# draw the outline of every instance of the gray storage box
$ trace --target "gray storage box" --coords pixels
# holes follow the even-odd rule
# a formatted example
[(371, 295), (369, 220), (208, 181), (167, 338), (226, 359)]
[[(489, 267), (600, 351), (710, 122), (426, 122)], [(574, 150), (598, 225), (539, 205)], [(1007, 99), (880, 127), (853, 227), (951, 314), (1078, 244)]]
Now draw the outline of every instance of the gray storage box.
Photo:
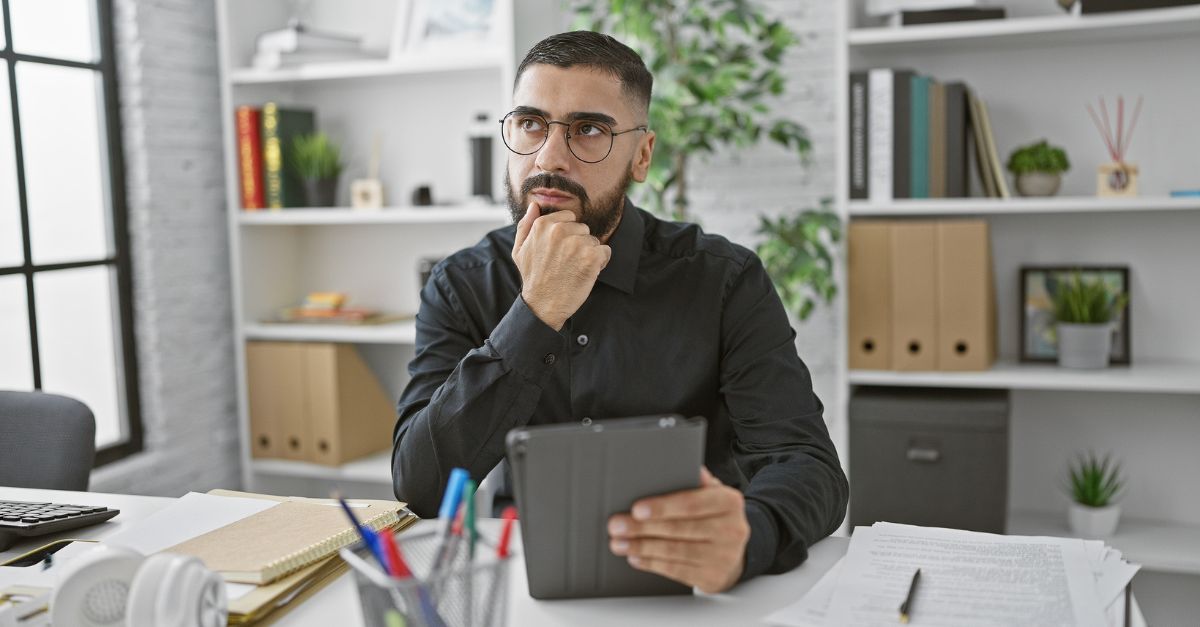
[(1008, 498), (1009, 402), (1007, 390), (990, 390), (860, 387), (853, 391), (849, 409), (850, 445), (850, 521), (853, 526), (870, 525), (878, 521), (1004, 533)]

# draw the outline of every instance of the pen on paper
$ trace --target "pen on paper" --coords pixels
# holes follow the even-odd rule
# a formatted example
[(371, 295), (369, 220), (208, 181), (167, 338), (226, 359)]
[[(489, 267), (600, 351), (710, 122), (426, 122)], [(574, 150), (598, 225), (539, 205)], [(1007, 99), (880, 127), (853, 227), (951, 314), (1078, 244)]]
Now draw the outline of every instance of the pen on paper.
[(907, 595), (904, 601), (899, 608), (900, 615), (899, 619), (901, 623), (906, 624), (909, 622), (912, 609), (912, 603), (914, 599), (919, 579), (922, 571), (918, 568), (915, 572), (911, 580)]

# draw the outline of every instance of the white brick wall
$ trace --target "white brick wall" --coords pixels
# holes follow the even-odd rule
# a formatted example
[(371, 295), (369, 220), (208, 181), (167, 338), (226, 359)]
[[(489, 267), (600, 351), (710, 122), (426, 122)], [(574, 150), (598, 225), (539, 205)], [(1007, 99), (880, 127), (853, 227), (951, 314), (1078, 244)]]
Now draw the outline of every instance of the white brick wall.
[(214, 4), (187, 0), (114, 0), (118, 79), (125, 157), (141, 404), (145, 441), (145, 452), (95, 471), (92, 490), (176, 496), (187, 491), (239, 486), (234, 365), (222, 155), (218, 67)]

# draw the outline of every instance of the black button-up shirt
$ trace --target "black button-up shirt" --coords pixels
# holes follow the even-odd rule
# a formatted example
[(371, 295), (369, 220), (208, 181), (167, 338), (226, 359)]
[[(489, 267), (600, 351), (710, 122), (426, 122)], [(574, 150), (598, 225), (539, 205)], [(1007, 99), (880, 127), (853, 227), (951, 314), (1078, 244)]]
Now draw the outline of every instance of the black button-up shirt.
[(849, 487), (822, 417), (823, 406), (812, 390), (810, 374), (796, 352), (795, 337), (780, 300), (759, 259), (751, 251), (691, 225), (663, 221), (625, 201), (624, 215), (609, 242), (613, 254), (585, 303), (558, 333), (534, 315), (520, 296), (522, 280), (511, 256), (516, 225), (492, 231), (481, 242), (438, 263), (422, 293), (417, 325), (416, 355), (409, 365), (411, 379), (399, 402), (399, 419), (394, 433), (393, 476), (396, 496), (422, 517), (435, 516), (451, 467), (465, 467), (474, 477), (485, 477), (504, 457), (507, 431), (525, 425), (667, 413), (708, 418), (705, 464), (718, 479), (743, 491), (751, 530), (743, 578), (792, 569), (807, 557), (807, 547), (836, 530), (845, 515)]

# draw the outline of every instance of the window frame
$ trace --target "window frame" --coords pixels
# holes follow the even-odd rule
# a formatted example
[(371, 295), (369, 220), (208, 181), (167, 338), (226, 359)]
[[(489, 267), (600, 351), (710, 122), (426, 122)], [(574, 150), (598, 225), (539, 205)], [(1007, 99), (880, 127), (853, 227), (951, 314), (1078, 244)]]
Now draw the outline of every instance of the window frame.
[[(13, 48), (10, 0), (0, 0), (3, 16), (4, 45), (0, 52), (9, 88), (11, 119), (0, 123), (12, 123), (18, 202), (20, 216), (24, 262), (19, 266), (0, 267), (0, 276), (22, 275), (25, 283), (31, 363), (35, 391), (42, 389), (42, 379), (34, 286), (35, 274), (86, 267), (106, 266), (115, 269), (116, 299), (120, 336), (114, 347), (120, 357), (118, 372), (122, 379), (123, 404), (127, 431), (125, 439), (97, 450), (93, 467), (98, 467), (142, 451), (144, 443), (141, 415), (135, 340), (133, 330), (132, 283), (123, 154), (117, 85), (112, 7), (112, 0), (92, 0), (99, 57), (95, 62), (85, 62), (18, 53)], [(104, 151), (100, 158), (106, 158), (108, 218), (113, 240), (113, 253), (103, 259), (36, 265), (32, 263), (31, 239), (16, 71), (19, 62), (94, 70), (100, 75), (104, 124)]]

